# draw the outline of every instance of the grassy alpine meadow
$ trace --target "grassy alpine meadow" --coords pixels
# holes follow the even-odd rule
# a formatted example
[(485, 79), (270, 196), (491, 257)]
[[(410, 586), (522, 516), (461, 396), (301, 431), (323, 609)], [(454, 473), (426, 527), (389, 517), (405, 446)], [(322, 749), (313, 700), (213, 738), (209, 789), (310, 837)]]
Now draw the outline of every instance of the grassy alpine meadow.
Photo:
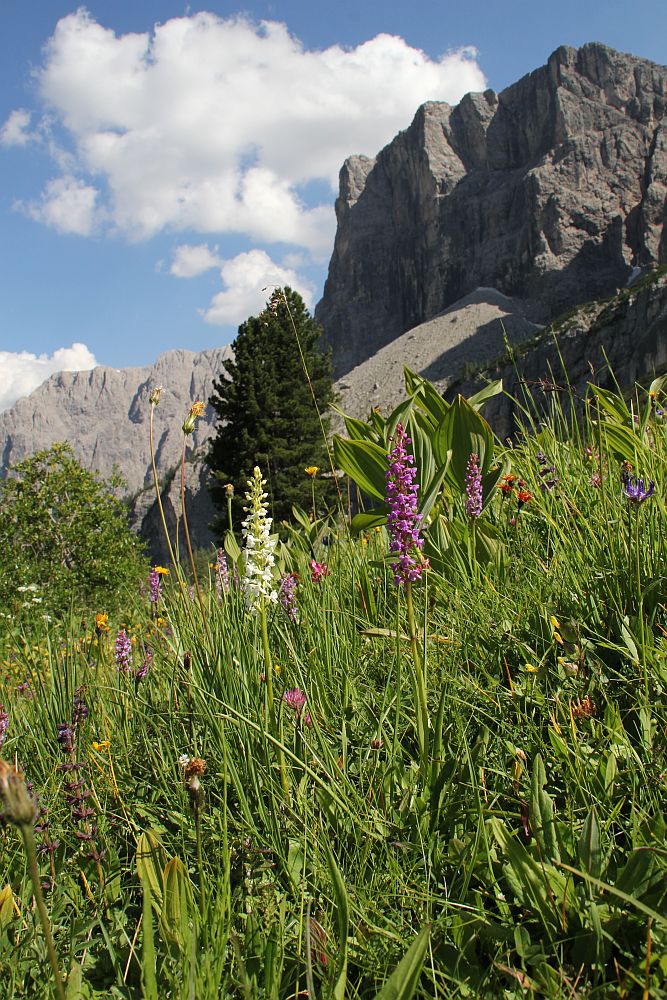
[(406, 400), (390, 415), (351, 420), (334, 440), (332, 463), (340, 471), (341, 507), (331, 515), (317, 508), (313, 466), (313, 510), (296, 510), (290, 527), (272, 524), (260, 468), (249, 478), (245, 525), (195, 574), (189, 557), (152, 570), (143, 587), (123, 594), (122, 613), (91, 605), (49, 622), (38, 610), (3, 626), (0, 791), (5, 821), (0, 836), (0, 995), (4, 998), (295, 998), (404, 1000), (420, 997), (658, 998), (667, 996), (667, 857), (664, 816), (667, 769), (667, 432), (662, 379), (628, 396), (591, 386), (585, 401), (554, 393), (546, 416), (523, 400), (525, 433), (501, 447), (480, 412), (498, 385), (450, 404), (430, 384), (406, 369)]

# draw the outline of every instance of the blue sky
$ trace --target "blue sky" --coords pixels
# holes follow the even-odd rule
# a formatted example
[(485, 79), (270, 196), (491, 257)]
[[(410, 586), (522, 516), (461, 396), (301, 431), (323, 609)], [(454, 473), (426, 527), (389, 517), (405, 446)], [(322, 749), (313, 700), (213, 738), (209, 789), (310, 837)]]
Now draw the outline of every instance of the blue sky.
[(3, 0), (0, 22), (0, 410), (58, 368), (145, 364), (173, 346), (198, 350), (231, 342), (239, 322), (263, 306), (266, 285), (289, 282), (314, 306), (320, 295), (332, 246), (337, 172), (345, 156), (359, 151), (371, 155), (409, 123), (419, 103), (429, 98), (456, 101), (469, 89), (502, 88), (543, 63), (556, 46), (596, 40), (663, 64), (667, 59), (667, 2), (645, 0), (638, 14), (621, 1), (562, 0), (557, 5), (513, 0), (504, 3), (350, 0), (330, 4), (282, 2), (184, 4), (161, 0), (91, 0), (84, 9), (60, 0)]

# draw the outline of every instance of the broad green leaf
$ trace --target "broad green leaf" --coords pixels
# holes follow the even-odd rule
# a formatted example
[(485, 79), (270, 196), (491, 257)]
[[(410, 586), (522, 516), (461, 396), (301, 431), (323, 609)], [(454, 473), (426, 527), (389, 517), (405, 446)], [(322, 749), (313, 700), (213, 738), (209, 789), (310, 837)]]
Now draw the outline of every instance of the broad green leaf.
[(430, 926), (426, 925), (420, 932), (390, 977), (376, 996), (375, 1000), (411, 1000), (416, 990), (421, 975), (429, 941), (430, 931)]
[(229, 530), (225, 533), (224, 544), (224, 548), (226, 553), (235, 565), (237, 563), (241, 555), (241, 550), (233, 533)]
[(14, 919), (14, 911), (13, 896), (11, 886), (7, 884), (0, 891), (0, 930), (4, 931)]
[(152, 909), (156, 902), (152, 899), (150, 883), (147, 879), (143, 884), (142, 917), (142, 983), (144, 1000), (159, 1000), (156, 972), (153, 919)]
[(623, 868), (618, 875), (616, 881), (616, 888), (622, 892), (630, 893), (639, 899), (648, 889), (651, 883), (655, 867), (655, 857), (652, 850), (648, 848), (641, 848), (632, 852)]
[(589, 382), (589, 387), (597, 399), (600, 406), (605, 412), (617, 422), (622, 425), (632, 425), (632, 416), (626, 404), (620, 395)]
[(380, 501), (384, 501), (386, 489), (386, 474), (388, 467), (387, 454), (383, 448), (369, 441), (351, 441), (334, 434), (333, 445), (336, 465), (344, 471), (363, 492)]
[(658, 396), (665, 391), (665, 387), (667, 384), (667, 375), (664, 374), (654, 379), (651, 383), (648, 391), (650, 396)]
[(462, 396), (458, 395), (437, 429), (434, 440), (435, 460), (444, 465), (449, 450), (453, 454), (446, 473), (446, 480), (454, 489), (464, 492), (468, 460), (473, 453), (479, 456), (481, 471), (484, 476), (490, 469), (493, 462), (494, 443), (491, 428), (481, 415), (474, 410)]
[(312, 523), (308, 514), (296, 505), (292, 505), (292, 514), (295, 519), (308, 534), (312, 526)]
[(561, 860), (557, 841), (553, 805), (552, 801), (545, 789), (547, 781), (544, 764), (541, 754), (536, 755), (533, 765), (531, 779), (530, 815), (532, 829), (544, 860), (555, 861)]
[(601, 872), (600, 832), (596, 814), (595, 807), (591, 806), (585, 821), (579, 841), (578, 852), (581, 863), (584, 869), (591, 875), (598, 878)]
[(410, 415), (414, 405), (414, 401), (411, 397), (400, 403), (387, 418), (385, 426), (385, 441), (390, 451), (397, 425), (400, 423), (406, 428), (408, 424)]
[(163, 900), (163, 881), (162, 874), (167, 862), (167, 855), (164, 847), (158, 835), (153, 830), (148, 830), (139, 836), (136, 849), (136, 866), (138, 875), (143, 887), (149, 886), (153, 905), (159, 914), (162, 908)]
[(431, 383), (427, 380), (413, 372), (408, 368), (404, 366), (404, 373), (407, 393), (414, 397), (416, 406), (427, 414), (433, 426), (437, 427), (451, 406)]
[(164, 895), (162, 912), (160, 919), (160, 930), (167, 940), (182, 949), (185, 942), (184, 930), (188, 927), (190, 913), (191, 893), (189, 878), (184, 864), (179, 857), (173, 857), (166, 865), (163, 875), (163, 891)]
[(509, 859), (509, 863), (505, 870), (507, 878), (518, 901), (533, 908), (539, 915), (544, 925), (551, 931), (561, 932), (563, 913), (576, 906), (576, 895), (571, 881), (567, 879), (552, 865), (545, 861), (537, 862), (517, 839), (509, 834), (499, 819), (493, 818), (488, 822), (495, 840)]
[(496, 495), (498, 486), (503, 476), (507, 474), (509, 470), (509, 463), (505, 462), (496, 468), (491, 468), (486, 474), (482, 476), (482, 487), (483, 505), (482, 510), (486, 509)]
[(503, 386), (502, 379), (494, 381), (490, 382), (475, 394), (467, 398), (468, 404), (478, 411), (484, 404), (489, 399), (503, 392)]
[(349, 904), (345, 884), (330, 847), (325, 844), (328, 867), (333, 886), (336, 903), (336, 916), (338, 933), (339, 949), (338, 964), (333, 994), (334, 1000), (344, 1000), (346, 987), (349, 922)]
[(433, 476), (425, 492), (420, 492), (419, 499), (419, 510), (424, 520), (428, 517), (439, 495), (447, 470), (448, 465), (451, 459), (451, 452), (448, 452), (447, 459), (445, 463)]
[[(487, 521), (479, 520), (474, 524), (475, 540), (475, 553), (477, 561), (484, 566), (489, 563), (498, 564), (504, 548), (498, 528)], [(472, 530), (472, 525), (466, 525), (467, 529)]]
[(351, 529), (354, 534), (359, 533), (386, 524), (387, 518), (387, 512), (376, 508), (373, 511), (361, 512), (353, 516), (351, 523)]
[(379, 435), (376, 428), (365, 422), (347, 415), (343, 415), (346, 429), (348, 436), (353, 440), (365, 440), (382, 445), (383, 437)]
[(601, 425), (603, 438), (607, 449), (617, 458), (622, 461), (629, 461), (634, 467), (639, 457), (640, 461), (644, 455), (640, 437), (629, 427), (604, 421)]
[(410, 418), (407, 430), (413, 443), (408, 448), (412, 453), (417, 474), (416, 481), (419, 487), (419, 501), (429, 488), (432, 480), (436, 473), (436, 464), (429, 436)]

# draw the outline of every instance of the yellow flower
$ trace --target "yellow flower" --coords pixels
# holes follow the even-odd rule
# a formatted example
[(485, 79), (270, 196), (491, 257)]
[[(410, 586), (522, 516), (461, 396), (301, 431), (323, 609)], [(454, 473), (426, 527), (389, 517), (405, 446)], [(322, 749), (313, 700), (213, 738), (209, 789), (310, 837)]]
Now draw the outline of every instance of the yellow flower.
[(96, 624), (95, 626), (98, 634), (107, 633), (109, 632), (108, 619), (108, 613), (97, 613), (96, 616)]
[(170, 571), (168, 570), (170, 569), (160, 566), (155, 566), (153, 571), (159, 575), (168, 575)]
[(320, 470), (316, 465), (305, 467), (304, 471), (307, 475), (311, 477), (315, 477)]
[(531, 664), (525, 664), (525, 670), (530, 673), (536, 673), (538, 672), (538, 668)]
[(111, 744), (109, 740), (104, 740), (100, 741), (93, 741), (92, 744), (93, 749), (97, 751), (101, 751), (107, 749), (109, 749)]
[(561, 635), (557, 632), (553, 632), (553, 637), (554, 639), (558, 644), (563, 645), (563, 639)]
[(281, 664), (277, 663), (275, 664), (274, 665), (274, 672), (278, 675), (282, 674), (281, 673), (282, 669)]
[(554, 614), (550, 618), (550, 622), (552, 626), (555, 630), (560, 628), (560, 624), (558, 620)]
[(196, 420), (204, 414), (205, 410), (205, 404), (200, 401), (196, 401), (191, 407), (188, 415), (183, 425), (183, 432), (185, 435), (189, 435), (193, 433), (195, 426)]

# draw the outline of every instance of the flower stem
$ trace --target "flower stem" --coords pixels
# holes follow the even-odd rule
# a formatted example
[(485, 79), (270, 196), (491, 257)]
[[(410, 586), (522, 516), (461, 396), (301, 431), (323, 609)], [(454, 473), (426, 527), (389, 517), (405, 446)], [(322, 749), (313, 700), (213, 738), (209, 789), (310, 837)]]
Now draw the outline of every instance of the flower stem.
[(153, 418), (155, 406), (151, 405), (149, 419), (149, 446), (156, 498), (157, 502), (164, 534), (167, 544), (170, 556), (178, 577), (180, 578), (180, 570), (174, 553), (166, 523), (161, 497), (157, 473), (154, 448), (153, 427)]
[[(273, 668), (269, 644), (266, 607), (266, 599), (262, 596), (260, 604), (260, 615), (263, 653), (266, 683), (266, 726), (269, 733), (273, 735), (275, 728), (273, 685)], [(289, 796), (289, 786), (287, 775), (285, 759), (282, 747), (278, 745), (277, 754), (282, 786), (285, 794)], [(279, 738), (282, 743), (282, 729), (280, 725), (279, 732)]]
[(417, 692), (419, 718), (420, 754), (425, 776), (427, 775), (429, 719), (426, 686), (422, 662), (418, 644), (418, 639), (415, 619), (412, 586), (412, 582), (408, 580), (405, 584), (408, 624), (411, 650), (415, 674), (415, 681)]
[(56, 951), (51, 931), (50, 923), (44, 902), (41, 886), (39, 871), (36, 858), (36, 850), (32, 824), (22, 823), (20, 829), (22, 836), (35, 898), (49, 958), (53, 972), (58, 1000), (65, 1000), (65, 994)]
[(268, 635), (267, 619), (265, 598), (262, 596), (260, 604), (260, 615), (263, 653), (264, 660), (267, 696), (266, 703), (266, 719), (267, 729), (272, 732), (273, 728), (274, 715), (273, 710), (273, 699), (272, 666)]

